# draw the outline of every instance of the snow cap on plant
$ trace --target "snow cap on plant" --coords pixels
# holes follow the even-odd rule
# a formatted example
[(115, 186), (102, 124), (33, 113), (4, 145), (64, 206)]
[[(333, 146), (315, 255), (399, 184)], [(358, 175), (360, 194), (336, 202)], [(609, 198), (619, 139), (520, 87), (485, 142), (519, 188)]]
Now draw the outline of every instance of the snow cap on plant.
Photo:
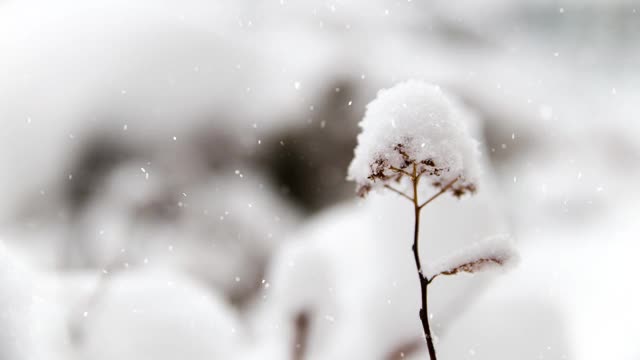
[(410, 80), (378, 92), (376, 99), (368, 104), (366, 113), (359, 125), (363, 130), (358, 136), (358, 144), (348, 172), (348, 179), (356, 182), (358, 194), (364, 196), (372, 189), (401, 179), (403, 174), (412, 174), (414, 166), (417, 174), (431, 182), (434, 187), (450, 191), (456, 196), (475, 191), (478, 175), (479, 150), (478, 143), (470, 134), (468, 127), (471, 115), (456, 99), (442, 91), (439, 86), (415, 80)]

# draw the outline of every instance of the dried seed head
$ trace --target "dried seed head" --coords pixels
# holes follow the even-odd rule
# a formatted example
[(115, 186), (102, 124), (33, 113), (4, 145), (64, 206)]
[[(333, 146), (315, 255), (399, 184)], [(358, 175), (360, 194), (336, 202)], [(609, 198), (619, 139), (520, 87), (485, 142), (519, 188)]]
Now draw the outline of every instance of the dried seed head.
[(421, 178), (427, 178), (432, 185), (440, 189), (457, 179), (449, 190), (455, 197), (475, 192), (477, 182), (479, 157), (478, 142), (472, 138), (468, 130), (469, 114), (457, 101), (442, 91), (439, 87), (419, 81), (407, 81), (387, 90), (381, 90), (376, 98), (368, 105), (366, 114), (360, 125), (362, 131), (359, 136), (354, 158), (350, 166), (348, 179), (356, 181), (358, 194), (363, 195), (373, 189), (413, 174), (413, 167)]

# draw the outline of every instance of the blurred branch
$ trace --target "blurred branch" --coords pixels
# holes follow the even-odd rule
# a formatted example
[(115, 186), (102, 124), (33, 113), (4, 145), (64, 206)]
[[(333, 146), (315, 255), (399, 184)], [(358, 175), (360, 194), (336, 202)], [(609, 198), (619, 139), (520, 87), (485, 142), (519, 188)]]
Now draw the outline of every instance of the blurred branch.
[(308, 336), (310, 324), (310, 314), (306, 311), (301, 311), (294, 319), (295, 330), (294, 341), (294, 345), (292, 355), (292, 360), (302, 360), (304, 359), (307, 346)]
[(420, 348), (420, 344), (422, 344), (422, 339), (418, 338), (413, 340), (402, 343), (391, 351), (385, 358), (385, 360), (401, 360), (406, 358), (418, 352)]
[(412, 198), (401, 191), (396, 189), (389, 185), (385, 184), (384, 186), (385, 188), (390, 190), (400, 195), (413, 202), (413, 198)]

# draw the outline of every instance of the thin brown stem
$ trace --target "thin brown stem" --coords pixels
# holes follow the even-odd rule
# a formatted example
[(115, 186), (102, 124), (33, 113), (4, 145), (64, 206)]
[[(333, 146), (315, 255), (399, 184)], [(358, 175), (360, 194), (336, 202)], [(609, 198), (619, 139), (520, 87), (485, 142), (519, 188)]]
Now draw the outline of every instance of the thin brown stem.
[(421, 320), (430, 358), (432, 360), (437, 360), (435, 349), (429, 323), (428, 312), (428, 294), (427, 289), (429, 281), (428, 280), (423, 273), (419, 253), (419, 239), (420, 213), (422, 208), (426, 203), (421, 206), (419, 204), (418, 186), (419, 178), (417, 175), (417, 169), (415, 163), (413, 165), (412, 183), (413, 187), (413, 198), (415, 223), (414, 226), (414, 242), (412, 247), (421, 289), (421, 307), (419, 311), (419, 316)]
[(422, 208), (446, 192), (452, 186), (453, 186), (456, 181), (458, 181), (458, 178), (456, 178), (450, 182), (446, 185), (437, 193), (420, 205), (419, 206), (420, 210)]
[(390, 169), (391, 170), (397, 173), (401, 173), (408, 176), (409, 177), (413, 179), (414, 177), (415, 176), (405, 170), (401, 169), (391, 166)]
[(385, 184), (384, 186), (385, 188), (390, 190), (400, 195), (413, 202), (413, 198), (407, 195), (403, 192), (392, 187), (392, 186)]
[(432, 283), (430, 282), (434, 282), (432, 281), (439, 275), (437, 274), (433, 276), (432, 277), (427, 279), (427, 283), (428, 285)]

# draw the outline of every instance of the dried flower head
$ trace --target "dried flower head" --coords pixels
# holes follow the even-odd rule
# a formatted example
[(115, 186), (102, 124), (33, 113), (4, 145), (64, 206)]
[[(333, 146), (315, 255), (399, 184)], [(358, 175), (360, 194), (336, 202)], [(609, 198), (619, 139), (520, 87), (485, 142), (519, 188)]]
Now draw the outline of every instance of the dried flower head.
[(400, 181), (404, 175), (411, 175), (414, 167), (421, 179), (427, 179), (435, 188), (446, 189), (456, 196), (475, 191), (477, 180), (479, 150), (477, 141), (472, 138), (468, 129), (469, 113), (458, 101), (445, 93), (437, 86), (420, 81), (411, 80), (379, 92), (376, 99), (369, 103), (364, 119), (359, 124), (362, 130), (359, 136), (354, 158), (349, 168), (348, 179), (356, 182), (358, 194), (363, 196), (374, 188), (393, 182)]

